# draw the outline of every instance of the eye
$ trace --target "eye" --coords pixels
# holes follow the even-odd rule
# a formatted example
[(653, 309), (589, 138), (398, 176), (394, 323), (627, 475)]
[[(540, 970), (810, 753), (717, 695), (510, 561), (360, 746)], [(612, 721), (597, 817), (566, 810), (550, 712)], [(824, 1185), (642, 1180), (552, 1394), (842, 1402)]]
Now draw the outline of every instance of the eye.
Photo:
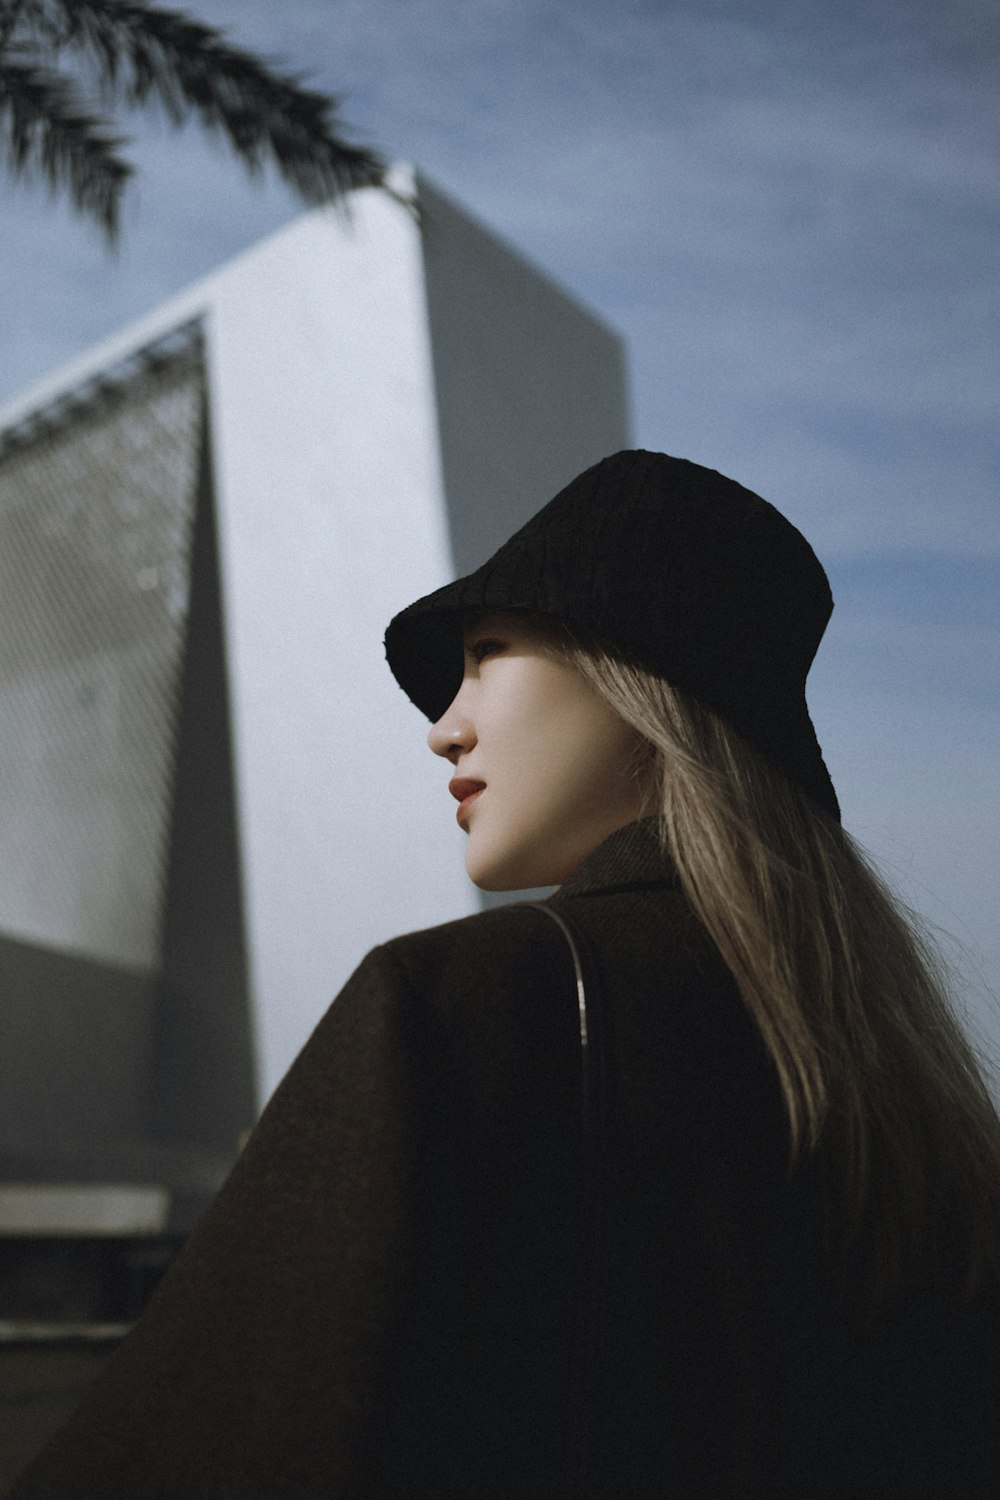
[(466, 649), (467, 653), (478, 663), (482, 661), (484, 657), (498, 650), (504, 650), (504, 643), (497, 639), (484, 637), (472, 642)]

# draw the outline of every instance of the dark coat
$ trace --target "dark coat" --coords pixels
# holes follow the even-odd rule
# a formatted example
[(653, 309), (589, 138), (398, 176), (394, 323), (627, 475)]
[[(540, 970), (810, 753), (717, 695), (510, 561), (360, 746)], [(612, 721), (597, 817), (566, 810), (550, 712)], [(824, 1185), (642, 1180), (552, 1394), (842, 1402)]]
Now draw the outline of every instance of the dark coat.
[(326, 1500), (691, 1500), (962, 1499), (1000, 1495), (997, 1312), (913, 1301), (862, 1337), (852, 1329), (822, 1262), (819, 1202), (807, 1176), (788, 1177), (786, 1132), (775, 1077), (728, 973), (692, 915), (646, 821), (613, 833), (551, 900), (585, 938), (605, 997), (609, 1160), (599, 1287), (591, 1281), (592, 1201), (580, 1147), (578, 1007), (569, 948), (554, 922), (532, 908), (500, 908), (390, 941), (365, 957), (276, 1092), (235, 1169), (137, 1327), (79, 1411), (13, 1490), (16, 1500), (177, 1500), (300, 1496)]

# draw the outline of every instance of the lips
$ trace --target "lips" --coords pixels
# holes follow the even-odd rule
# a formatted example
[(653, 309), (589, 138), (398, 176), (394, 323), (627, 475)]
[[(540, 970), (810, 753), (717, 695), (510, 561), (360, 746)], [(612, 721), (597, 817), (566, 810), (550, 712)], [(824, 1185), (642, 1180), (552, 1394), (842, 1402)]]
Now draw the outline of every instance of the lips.
[(469, 796), (485, 787), (486, 783), (479, 780), (467, 778), (454, 778), (449, 784), (449, 791), (456, 800), (460, 802)]

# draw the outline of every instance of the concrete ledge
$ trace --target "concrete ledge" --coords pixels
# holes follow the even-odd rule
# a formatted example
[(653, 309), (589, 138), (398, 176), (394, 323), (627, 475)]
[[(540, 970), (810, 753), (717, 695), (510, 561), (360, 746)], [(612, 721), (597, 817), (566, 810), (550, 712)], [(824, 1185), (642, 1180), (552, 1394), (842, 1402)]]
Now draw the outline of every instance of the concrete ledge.
[(0, 1186), (0, 1236), (112, 1236), (157, 1234), (165, 1232), (169, 1218), (171, 1197), (163, 1186), (103, 1183), (39, 1184), (18, 1183)]

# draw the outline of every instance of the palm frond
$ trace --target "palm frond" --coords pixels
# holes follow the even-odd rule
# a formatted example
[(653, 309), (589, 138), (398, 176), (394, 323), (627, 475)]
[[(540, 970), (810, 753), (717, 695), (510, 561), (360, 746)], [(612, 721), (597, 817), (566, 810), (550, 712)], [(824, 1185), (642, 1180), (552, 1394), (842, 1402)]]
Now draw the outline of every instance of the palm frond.
[(156, 100), (176, 125), (195, 114), (204, 128), (224, 136), (252, 174), (271, 161), (306, 202), (330, 201), (362, 186), (384, 186), (386, 163), (378, 152), (348, 142), (336, 117), (341, 101), (308, 88), (301, 77), (288, 73), (249, 52), (230, 45), (223, 33), (180, 12), (131, 0), (24, 0), (22, 21), (57, 47), (65, 45), (79, 51), (96, 68), (105, 100), (137, 107)]
[(0, 57), (0, 155), (15, 178), (38, 169), (53, 191), (68, 190), (76, 209), (96, 220), (111, 243), (116, 240), (119, 226), (119, 209), (122, 191), (133, 169), (118, 153), (125, 139), (113, 133), (108, 121), (90, 111), (71, 81), (9, 48)]

